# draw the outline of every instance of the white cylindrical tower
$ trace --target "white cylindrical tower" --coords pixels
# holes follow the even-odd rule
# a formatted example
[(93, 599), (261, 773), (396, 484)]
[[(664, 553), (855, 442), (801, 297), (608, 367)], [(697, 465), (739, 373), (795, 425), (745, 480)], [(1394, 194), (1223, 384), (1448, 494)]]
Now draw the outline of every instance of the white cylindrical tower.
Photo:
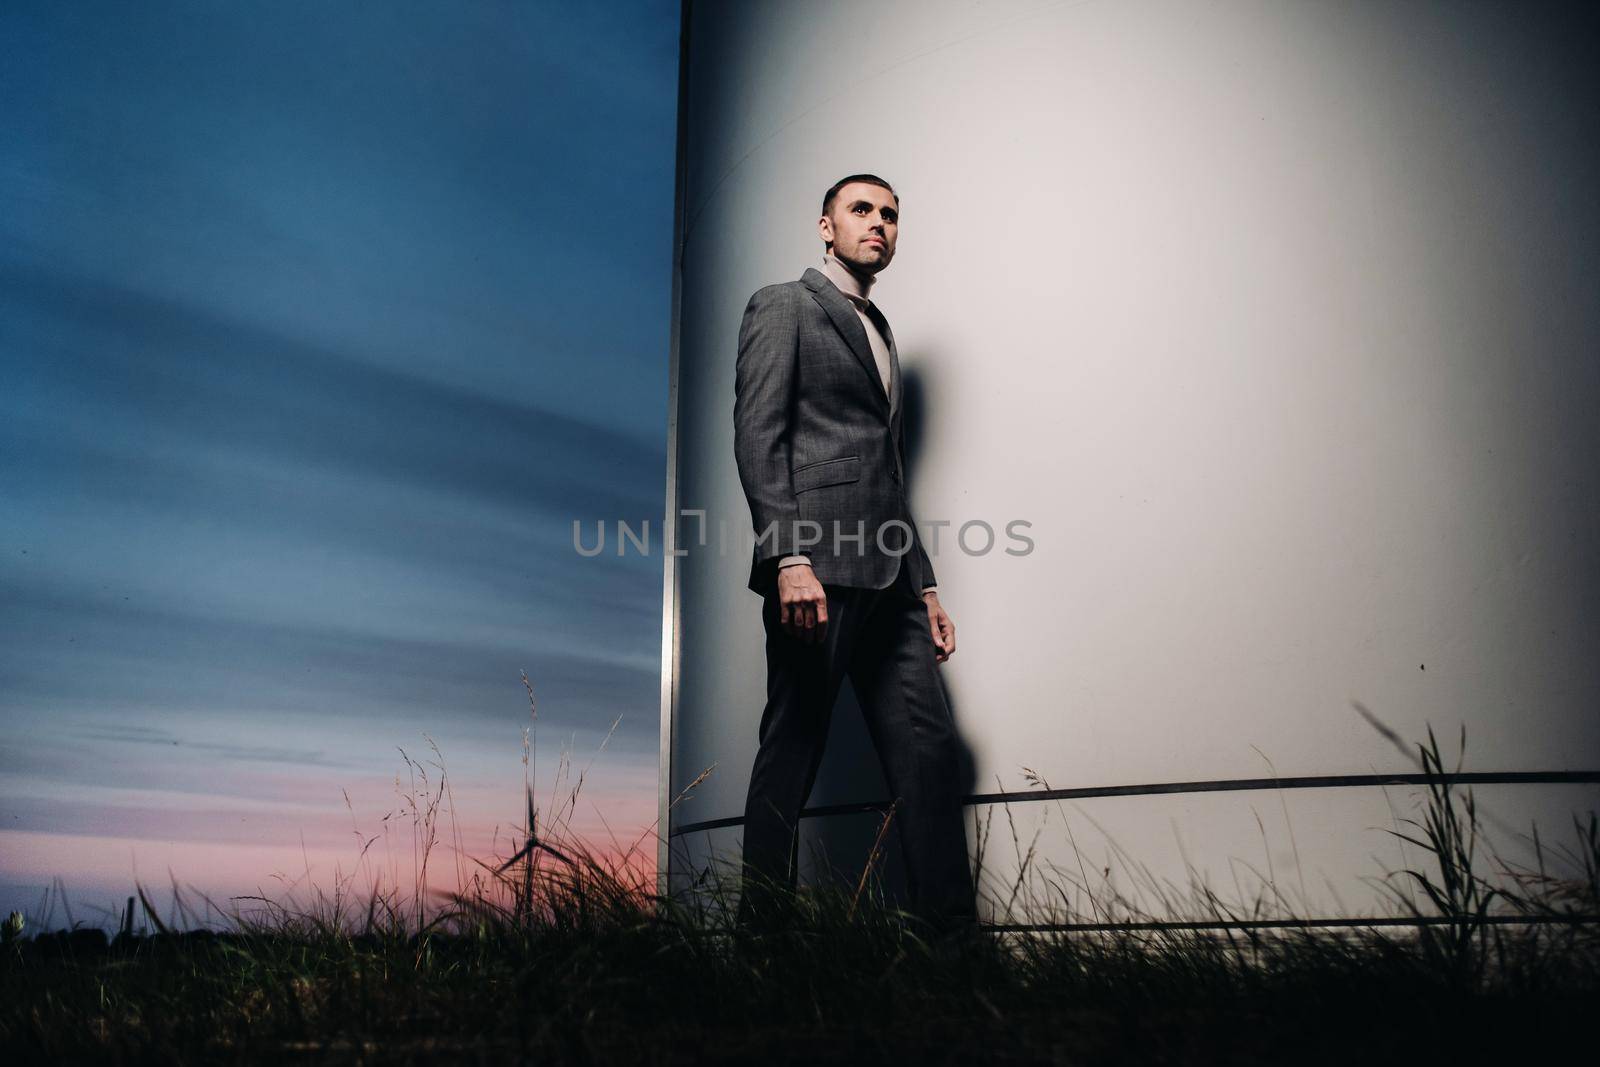
[[(675, 888), (719, 853), (733, 860), (765, 689), (759, 598), (745, 589), (750, 522), (733, 459), (735, 334), (751, 291), (821, 264), (815, 224), (826, 187), (852, 171), (882, 174), (901, 194), (900, 248), (872, 294), (893, 326), (905, 374), (911, 497), (930, 549), (960, 644), (941, 676), (970, 758), (962, 784), (992, 920), (1059, 920), (1037, 884), (1005, 916), (1002, 898), (1030, 849), (1029, 876), (1058, 879), (1079, 918), (1114, 900), (1155, 915), (1182, 912), (1197, 885), (1308, 915), (1384, 915), (1397, 905), (1383, 874), (1423, 861), (1395, 835), (1425, 795), (1406, 747), (1436, 730), (1451, 767), (1463, 727), (1488, 831), (1509, 856), (1533, 821), (1556, 836), (1595, 801), (1600, 752), (1600, 448), (1600, 302), (1596, 301), (1600, 168), (1591, 137), (1600, 83), (1559, 12), (1456, 4), (1053, 3), (962, 0), (693, 2), (685, 10), (670, 503), (680, 555), (668, 558), (662, 780)], [(840, 868), (860, 870), (877, 829), (884, 786), (847, 684), (805, 831)]]

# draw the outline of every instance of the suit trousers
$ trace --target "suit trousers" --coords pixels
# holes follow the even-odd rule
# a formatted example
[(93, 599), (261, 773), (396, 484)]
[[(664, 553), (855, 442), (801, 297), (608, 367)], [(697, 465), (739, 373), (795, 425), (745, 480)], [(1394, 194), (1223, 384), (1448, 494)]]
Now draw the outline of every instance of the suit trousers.
[(937, 674), (938, 667), (926, 607), (902, 560), (895, 580), (883, 590), (824, 584), (829, 618), (823, 640), (806, 645), (782, 629), (777, 594), (764, 597), (763, 616), (768, 674), (767, 695), (745, 809), (740, 922), (752, 926), (776, 914), (785, 891), (793, 891), (798, 867), (798, 816), (812, 789), (822, 758), (833, 707), (844, 677), (849, 675), (895, 806), (891, 822), (905, 856), (909, 911), (943, 931), (975, 924), (976, 910), (959, 789), (958, 737)]

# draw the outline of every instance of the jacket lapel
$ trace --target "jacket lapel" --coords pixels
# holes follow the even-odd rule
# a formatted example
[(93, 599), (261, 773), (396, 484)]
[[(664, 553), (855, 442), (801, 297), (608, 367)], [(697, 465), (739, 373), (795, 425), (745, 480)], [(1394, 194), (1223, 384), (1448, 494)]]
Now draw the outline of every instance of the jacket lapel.
[[(806, 285), (844, 339), (871, 381), (875, 393), (881, 400), (886, 410), (890, 407), (890, 399), (884, 390), (864, 327), (849, 300), (816, 268), (807, 268), (800, 280)], [(897, 373), (894, 369), (895, 360), (891, 358), (891, 388), (895, 387)], [(892, 340), (886, 337), (886, 341), (890, 344), (893, 358)]]
[(879, 312), (877, 317), (889, 350), (890, 360), (890, 406), (892, 418), (897, 421), (902, 409), (903, 391), (901, 371), (894, 339), (886, 318)]

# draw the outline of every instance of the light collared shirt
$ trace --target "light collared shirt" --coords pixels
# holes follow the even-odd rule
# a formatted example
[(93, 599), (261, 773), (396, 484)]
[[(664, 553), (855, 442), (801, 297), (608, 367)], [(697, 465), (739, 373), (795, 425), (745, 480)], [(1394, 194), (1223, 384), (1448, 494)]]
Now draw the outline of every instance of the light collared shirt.
[[(885, 393), (893, 401), (891, 386), (891, 360), (888, 346), (867, 310), (870, 305), (869, 294), (876, 278), (870, 276), (862, 278), (831, 253), (825, 253), (823, 272), (852, 304), (864, 328)], [(894, 412), (891, 406), (891, 418)]]

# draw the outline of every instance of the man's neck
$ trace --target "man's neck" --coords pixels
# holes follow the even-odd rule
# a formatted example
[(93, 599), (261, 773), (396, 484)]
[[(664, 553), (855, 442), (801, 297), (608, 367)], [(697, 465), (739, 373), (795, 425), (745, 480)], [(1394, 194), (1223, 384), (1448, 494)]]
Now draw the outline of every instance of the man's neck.
[(862, 275), (832, 253), (827, 251), (824, 256), (823, 272), (836, 287), (848, 297), (864, 302), (870, 299), (870, 294), (875, 278), (870, 275)]

